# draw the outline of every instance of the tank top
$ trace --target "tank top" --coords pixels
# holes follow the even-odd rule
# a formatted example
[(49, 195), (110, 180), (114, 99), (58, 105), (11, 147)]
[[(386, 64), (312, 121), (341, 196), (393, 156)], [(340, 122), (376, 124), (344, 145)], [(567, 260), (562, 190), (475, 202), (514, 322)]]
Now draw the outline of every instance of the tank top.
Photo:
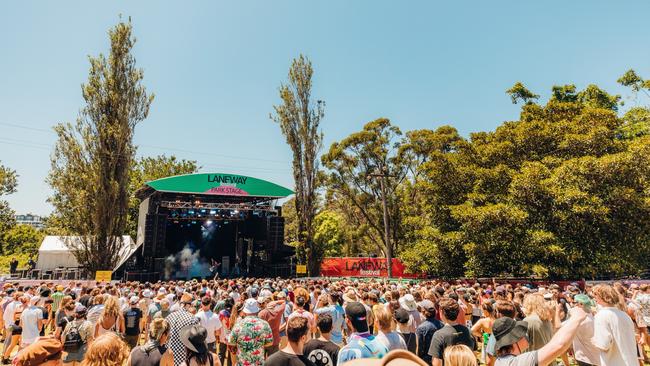
[(98, 336), (102, 335), (103, 334), (111, 332), (117, 333), (117, 328), (118, 318), (116, 318), (113, 325), (108, 329), (106, 329), (104, 328), (102, 319), (99, 319), (98, 323), (99, 327), (98, 328)]
[(132, 350), (131, 355), (131, 366), (156, 366), (160, 365), (160, 361), (162, 357), (167, 350), (167, 347), (164, 345), (160, 345), (147, 353), (142, 346), (136, 347)]

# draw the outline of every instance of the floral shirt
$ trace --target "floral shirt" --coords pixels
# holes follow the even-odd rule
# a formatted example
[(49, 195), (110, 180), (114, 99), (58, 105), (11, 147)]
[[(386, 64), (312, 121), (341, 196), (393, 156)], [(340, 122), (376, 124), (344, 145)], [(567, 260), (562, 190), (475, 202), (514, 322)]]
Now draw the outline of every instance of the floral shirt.
[(273, 336), (272, 331), (268, 323), (256, 316), (248, 316), (237, 321), (230, 333), (228, 341), (229, 344), (237, 347), (237, 366), (262, 366), (264, 363), (264, 347), (273, 343)]

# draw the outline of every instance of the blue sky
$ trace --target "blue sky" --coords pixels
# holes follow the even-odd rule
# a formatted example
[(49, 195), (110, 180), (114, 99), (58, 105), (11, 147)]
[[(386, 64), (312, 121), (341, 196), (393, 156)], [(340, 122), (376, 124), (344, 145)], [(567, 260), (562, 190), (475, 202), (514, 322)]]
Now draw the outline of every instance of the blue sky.
[(19, 192), (6, 198), (18, 213), (48, 214), (52, 209), (45, 201), (51, 192), (44, 180), (50, 167), (49, 158), (55, 139), (50, 127), (60, 121), (73, 121), (83, 103), (79, 89), (88, 72), (87, 56), (108, 51), (107, 30), (119, 20), (119, 14), (132, 17), (137, 42), (135, 50), (138, 65), (145, 69), (145, 86), (157, 95), (148, 118), (136, 128), (135, 139), (141, 155), (174, 154), (181, 158), (197, 160), (205, 172), (226, 172), (254, 176), (292, 187), (290, 152), (278, 128), (268, 117), (278, 100), (277, 87), (284, 81), (292, 58), (302, 53), (310, 57), (315, 67), (314, 96), (327, 102), (323, 127), (326, 147), (376, 118), (388, 117), (404, 131), (453, 124), (464, 136), (474, 131), (491, 130), (505, 120), (517, 119), (518, 110), (503, 92), (518, 80), (545, 98), (553, 84), (574, 83), (581, 88), (593, 82), (613, 93), (627, 93), (614, 82), (626, 69), (635, 68), (640, 74), (650, 78), (650, 28), (647, 23), (650, 1), (569, 1), (457, 1), (444, 3), (431, 1), (264, 1), (100, 1), (31, 1), (3, 2), (0, 6), (0, 161), (19, 172)]

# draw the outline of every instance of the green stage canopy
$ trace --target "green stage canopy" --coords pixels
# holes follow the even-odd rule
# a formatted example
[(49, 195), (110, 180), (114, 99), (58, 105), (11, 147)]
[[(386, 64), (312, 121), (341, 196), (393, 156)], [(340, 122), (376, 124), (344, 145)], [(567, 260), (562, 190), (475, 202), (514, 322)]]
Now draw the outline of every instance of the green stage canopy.
[(145, 184), (157, 191), (168, 192), (200, 194), (227, 196), (245, 196), (258, 197), (283, 198), (294, 193), (289, 189), (267, 181), (250, 177), (237, 175), (216, 173), (200, 173), (168, 177), (152, 181)]

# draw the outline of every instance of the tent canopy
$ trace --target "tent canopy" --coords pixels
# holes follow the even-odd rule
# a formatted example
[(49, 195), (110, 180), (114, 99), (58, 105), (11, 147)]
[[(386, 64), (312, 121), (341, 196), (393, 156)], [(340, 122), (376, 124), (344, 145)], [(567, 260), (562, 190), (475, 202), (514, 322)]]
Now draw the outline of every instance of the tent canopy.
[[(68, 248), (67, 243), (80, 241), (82, 237), (76, 236), (46, 236), (43, 240), (39, 248), (36, 269), (47, 270), (63, 267), (78, 267), (79, 265), (70, 248)], [(118, 253), (119, 259), (113, 271), (121, 265), (136, 251), (137, 247), (135, 243), (130, 236), (126, 235), (121, 237), (121, 247)]]

